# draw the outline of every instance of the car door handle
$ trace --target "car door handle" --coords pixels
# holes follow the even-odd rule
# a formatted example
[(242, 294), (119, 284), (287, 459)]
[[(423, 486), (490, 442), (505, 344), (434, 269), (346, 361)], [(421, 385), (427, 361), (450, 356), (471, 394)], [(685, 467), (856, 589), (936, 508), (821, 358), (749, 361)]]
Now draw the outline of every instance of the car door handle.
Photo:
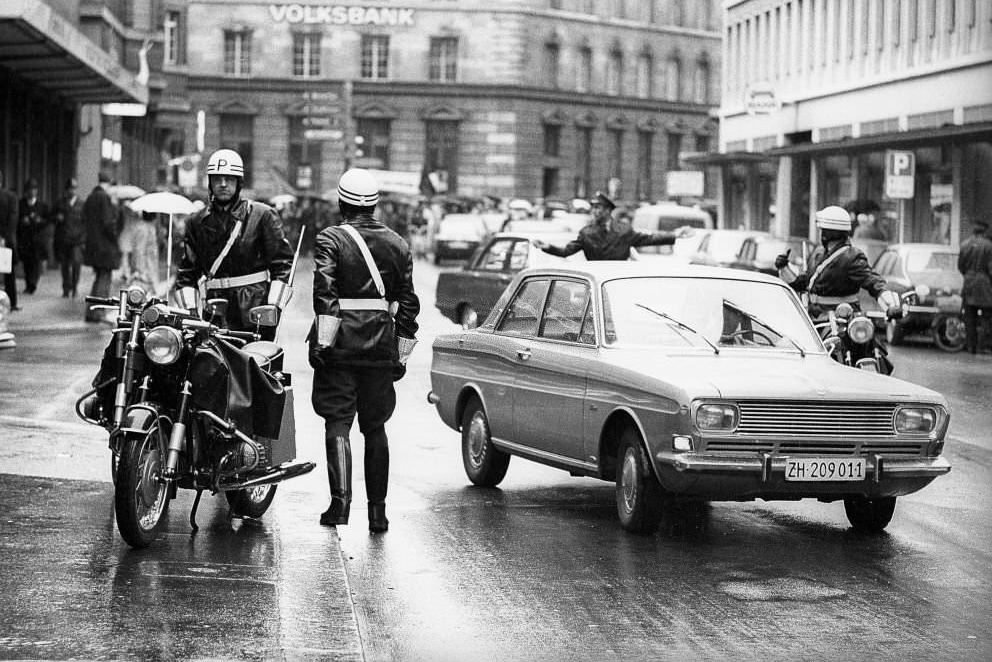
[(522, 349), (517, 351), (517, 355), (520, 359), (525, 361), (529, 359), (532, 355), (530, 349)]

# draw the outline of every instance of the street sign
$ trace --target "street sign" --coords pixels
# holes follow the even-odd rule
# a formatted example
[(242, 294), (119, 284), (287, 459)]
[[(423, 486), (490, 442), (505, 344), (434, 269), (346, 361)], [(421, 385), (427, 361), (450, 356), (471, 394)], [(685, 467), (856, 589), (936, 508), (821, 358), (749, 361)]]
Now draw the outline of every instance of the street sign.
[(342, 130), (336, 129), (306, 129), (303, 133), (305, 140), (316, 141), (339, 141), (343, 139), (344, 134)]
[(666, 174), (666, 194), (670, 197), (702, 197), (704, 193), (704, 173), (701, 171), (668, 171)]
[(885, 195), (892, 199), (913, 199), (915, 191), (915, 153), (910, 151), (887, 150), (886, 159)]

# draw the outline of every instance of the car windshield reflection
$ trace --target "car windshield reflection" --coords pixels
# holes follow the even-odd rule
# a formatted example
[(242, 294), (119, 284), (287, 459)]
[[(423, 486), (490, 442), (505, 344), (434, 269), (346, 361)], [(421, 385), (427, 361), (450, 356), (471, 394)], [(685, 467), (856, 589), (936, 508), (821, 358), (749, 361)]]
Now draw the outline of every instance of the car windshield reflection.
[[(801, 352), (821, 350), (821, 344), (807, 317), (785, 287), (770, 283), (711, 278), (666, 278), (628, 278), (608, 281), (603, 286), (603, 305), (605, 340), (610, 347), (649, 346), (677, 349), (698, 348), (713, 352), (712, 348), (775, 350)], [(675, 319), (693, 329), (694, 333), (689, 333), (659, 314)], [(746, 302), (746, 311), (739, 305), (728, 305), (728, 302)]]

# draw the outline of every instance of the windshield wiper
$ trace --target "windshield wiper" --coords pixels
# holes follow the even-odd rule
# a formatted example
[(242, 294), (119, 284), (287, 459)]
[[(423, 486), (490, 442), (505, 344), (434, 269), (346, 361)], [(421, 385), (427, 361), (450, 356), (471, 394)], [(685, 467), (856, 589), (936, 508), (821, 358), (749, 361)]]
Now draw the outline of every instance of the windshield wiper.
[(766, 322), (728, 299), (724, 299), (722, 304), (746, 316), (780, 337), (785, 339), (791, 343), (799, 352), (804, 359), (805, 357), (805, 350), (794, 340), (790, 337), (778, 331)]
[(657, 311), (649, 307), (636, 302), (635, 306), (642, 308), (666, 320), (680, 328), (687, 330), (707, 343), (714, 351), (717, 356), (720, 352), (719, 348), (702, 334), (689, 326), (665, 313)]

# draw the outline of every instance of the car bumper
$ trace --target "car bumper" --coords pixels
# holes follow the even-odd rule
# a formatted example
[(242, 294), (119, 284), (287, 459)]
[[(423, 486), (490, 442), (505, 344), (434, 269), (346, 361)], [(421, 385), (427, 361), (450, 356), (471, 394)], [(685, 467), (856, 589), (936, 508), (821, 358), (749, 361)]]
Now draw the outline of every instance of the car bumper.
[(952, 466), (942, 457), (885, 457), (875, 454), (866, 455), (866, 476), (864, 480), (823, 482), (803, 481), (789, 481), (785, 479), (786, 457), (769, 455), (735, 456), (717, 456), (700, 453), (687, 453), (682, 455), (658, 457), (656, 465), (663, 485), (671, 492), (708, 498), (733, 500), (758, 498), (773, 499), (789, 499), (809, 497), (829, 499), (853, 495), (875, 497), (904, 495), (917, 491), (936, 478), (949, 472)]

